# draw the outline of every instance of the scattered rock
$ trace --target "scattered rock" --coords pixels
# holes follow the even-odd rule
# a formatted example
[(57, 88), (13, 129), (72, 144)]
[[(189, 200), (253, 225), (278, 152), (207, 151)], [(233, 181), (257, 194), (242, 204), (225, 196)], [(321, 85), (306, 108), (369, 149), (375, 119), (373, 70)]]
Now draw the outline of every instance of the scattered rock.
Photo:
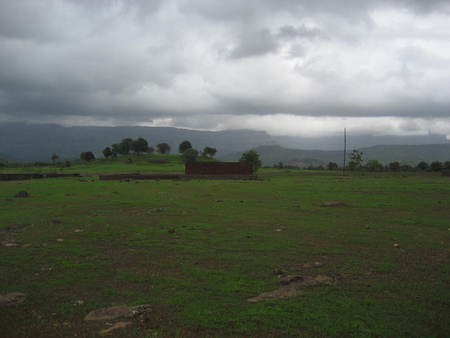
[(283, 285), (287, 285), (292, 283), (295, 282), (303, 281), (305, 279), (301, 276), (299, 275), (289, 275), (280, 279), (280, 284)]
[(346, 203), (339, 201), (329, 201), (321, 204), (322, 207), (338, 207), (349, 206)]
[(18, 292), (13, 292), (4, 295), (0, 295), (0, 306), (5, 306), (19, 304), (25, 301), (26, 295), (22, 293)]
[(289, 281), (287, 285), (284, 285), (277, 289), (269, 292), (265, 292), (255, 297), (249, 298), (248, 297), (247, 302), (254, 303), (263, 301), (269, 299), (277, 299), (281, 298), (294, 297), (302, 294), (302, 289), (309, 287), (325, 285), (332, 285), (338, 280), (342, 279), (342, 276), (339, 274), (335, 274), (325, 275), (321, 274), (314, 277), (308, 276), (303, 277), (301, 276), (285, 276), (290, 278), (297, 277), (298, 279), (293, 278), (293, 280)]
[(99, 335), (103, 335), (102, 336), (111, 334), (114, 331), (118, 329), (124, 328), (132, 324), (131, 322), (117, 322), (109, 328), (99, 331)]
[(2, 229), (1, 230), (1, 231), (10, 232), (16, 232), (22, 230), (31, 225), (32, 224), (14, 224), (16, 225), (7, 226)]
[(26, 191), (21, 191), (17, 193), (14, 197), (17, 198), (26, 198), (30, 197), (30, 194)]
[(281, 232), (283, 230), (279, 228), (274, 230), (277, 232)]
[(84, 301), (82, 300), (77, 300), (74, 304), (75, 306), (79, 306), (84, 304)]
[(283, 275), (284, 273), (285, 272), (281, 269), (274, 269), (273, 271), (272, 269), (272, 274), (275, 275)]
[(63, 242), (65, 240), (61, 238), (59, 238), (55, 241), (59, 242)]
[(248, 297), (247, 302), (254, 303), (255, 303), (270, 299), (278, 299), (298, 296), (302, 294), (302, 292), (293, 284), (291, 285), (287, 285), (273, 291), (261, 293), (261, 294), (255, 297), (249, 298)]
[(76, 233), (80, 233), (84, 231), (83, 229), (75, 229), (74, 232)]
[(400, 248), (400, 245), (397, 243), (396, 243), (392, 245), (394, 246), (392, 247), (396, 248)]
[(103, 308), (92, 311), (86, 315), (84, 319), (87, 321), (103, 321), (110, 320), (122, 317), (132, 317), (144, 313), (149, 312), (151, 309), (150, 305), (144, 304), (146, 305), (132, 306), (133, 307), (123, 305), (110, 307), (108, 308)]
[(322, 267), (323, 265), (323, 263), (319, 262), (314, 262), (312, 263), (307, 263), (302, 265), (303, 268), (315, 268)]
[(18, 247), (19, 245), (19, 244), (12, 242), (2, 242), (2, 244), (1, 242), (2, 246), (7, 247)]

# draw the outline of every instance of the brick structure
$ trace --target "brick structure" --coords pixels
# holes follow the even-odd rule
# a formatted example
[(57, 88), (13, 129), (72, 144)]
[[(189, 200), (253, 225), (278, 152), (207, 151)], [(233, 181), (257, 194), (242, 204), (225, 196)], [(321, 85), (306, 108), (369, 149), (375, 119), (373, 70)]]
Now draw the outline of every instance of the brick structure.
[(253, 171), (252, 164), (248, 162), (187, 162), (185, 168), (185, 172), (186, 176), (253, 176)]

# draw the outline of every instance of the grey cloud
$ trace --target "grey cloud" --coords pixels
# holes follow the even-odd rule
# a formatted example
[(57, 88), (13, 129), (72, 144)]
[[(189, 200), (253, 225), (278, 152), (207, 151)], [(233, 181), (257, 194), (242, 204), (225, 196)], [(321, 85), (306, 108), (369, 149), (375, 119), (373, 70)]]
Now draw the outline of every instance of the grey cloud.
[[(101, 120), (110, 119), (118, 122), (125, 115), (129, 121), (139, 122), (158, 117), (181, 117), (207, 110), (213, 120), (224, 114), (229, 116), (246, 114), (267, 115), (280, 113), (315, 116), (449, 116), (448, 88), (443, 79), (450, 79), (450, 62), (444, 57), (417, 46), (394, 49), (391, 68), (378, 76), (348, 74), (339, 68), (339, 57), (331, 58), (345, 48), (363, 48), (369, 29), (365, 26), (371, 10), (380, 8), (405, 9), (418, 15), (446, 9), (449, 1), (391, 0), (351, 0), (343, 2), (332, 0), (247, 0), (212, 1), (208, 0), (160, 0), (156, 1), (64, 0), (54, 1), (0, 0), (0, 118), (34, 120), (64, 118), (68, 116)], [(372, 85), (374, 92), (383, 87), (383, 80), (403, 83), (393, 86), (392, 94), (367, 106), (348, 99), (355, 90)], [(426, 77), (429, 72), (435, 77), (428, 79), (430, 91), (414, 88), (421, 76)], [(198, 95), (211, 101), (186, 103), (186, 97)], [(350, 47), (340, 45), (344, 39), (359, 41), (359, 45)], [(217, 57), (218, 48), (226, 51), (226, 57)], [(317, 21), (315, 26), (307, 24), (307, 18)], [(426, 41), (426, 33), (415, 40)], [(329, 56), (332, 62), (319, 62)], [(369, 61), (363, 68), (371, 68)], [(256, 95), (245, 95), (252, 90)], [(244, 72), (253, 66), (253, 72)]]
[(253, 32), (243, 32), (239, 37), (238, 41), (237, 46), (233, 48), (229, 55), (230, 58), (235, 59), (257, 56), (261, 56), (275, 51), (278, 49), (279, 45), (277, 41), (271, 33), (267, 29), (263, 29)]
[(278, 38), (290, 40), (306, 38), (304, 39), (312, 39), (321, 36), (321, 33), (319, 29), (315, 28), (309, 28), (304, 25), (297, 26), (295, 27), (291, 25), (285, 25), (280, 28), (278, 33), (277, 36)]

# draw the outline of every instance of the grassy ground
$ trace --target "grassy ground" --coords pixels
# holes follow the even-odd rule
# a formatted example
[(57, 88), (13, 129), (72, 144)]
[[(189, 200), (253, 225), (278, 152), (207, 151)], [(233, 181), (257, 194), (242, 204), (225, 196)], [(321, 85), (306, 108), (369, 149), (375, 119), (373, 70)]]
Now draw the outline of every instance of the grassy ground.
[[(25, 303), (0, 309), (0, 331), (2, 337), (95, 337), (102, 325), (84, 322), (83, 317), (92, 309), (121, 304), (152, 304), (150, 320), (116, 332), (119, 337), (288, 336), (381, 336), (448, 337), (450, 330), (450, 179), (434, 175), (372, 174), (344, 177), (328, 172), (318, 173), (267, 171), (260, 181), (225, 181), (203, 180), (173, 181), (107, 181), (81, 182), (75, 178), (6, 182), (0, 182), (0, 240), (19, 243), (19, 247), (0, 247), (0, 294), (16, 291), (28, 294)], [(250, 304), (245, 299), (278, 288), (278, 278), (271, 273), (276, 268), (305, 275), (321, 273), (340, 273), (345, 277), (334, 285), (306, 289), (302, 296)], [(320, 203), (331, 200), (343, 201), (349, 206), (337, 208), (322, 208)], [(301, 265), (317, 261), (323, 263), (322, 267), (307, 270)], [(21, 189), (31, 193), (30, 198), (12, 198)]]
[[(0, 167), (0, 173), (46, 173), (50, 172), (67, 173), (102, 173), (137, 172), (184, 172), (184, 166), (179, 155), (171, 154), (164, 155), (156, 154), (150, 155), (125, 155), (115, 159), (99, 159), (93, 162), (73, 161), (70, 167), (64, 167), (63, 164), (59, 165), (35, 166), (28, 166), (24, 164), (14, 168), (8, 167)], [(203, 157), (199, 159), (203, 161), (210, 160)]]

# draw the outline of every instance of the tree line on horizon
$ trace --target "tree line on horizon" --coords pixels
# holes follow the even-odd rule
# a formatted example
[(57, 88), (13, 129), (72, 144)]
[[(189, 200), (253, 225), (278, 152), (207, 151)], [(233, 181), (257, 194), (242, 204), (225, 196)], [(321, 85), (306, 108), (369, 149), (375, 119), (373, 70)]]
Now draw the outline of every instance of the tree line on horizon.
[[(364, 164), (363, 154), (364, 153), (358, 150), (354, 150), (348, 155), (349, 161), (345, 168), (352, 171), (362, 170), (374, 172), (389, 171), (430, 171), (437, 172), (445, 170), (450, 170), (450, 161), (440, 162), (442, 161), (434, 161), (430, 163), (423, 161), (421, 161), (414, 166), (407, 164), (403, 164), (398, 161), (393, 161), (386, 165), (384, 165), (377, 160), (373, 159), (369, 160)], [(329, 162), (326, 166), (320, 165), (317, 166), (311, 165), (305, 168), (309, 170), (342, 170), (344, 166), (340, 166), (335, 162)], [(292, 168), (296, 168), (295, 166), (285, 165), (281, 162), (273, 166), (276, 168), (284, 168), (288, 169)]]

